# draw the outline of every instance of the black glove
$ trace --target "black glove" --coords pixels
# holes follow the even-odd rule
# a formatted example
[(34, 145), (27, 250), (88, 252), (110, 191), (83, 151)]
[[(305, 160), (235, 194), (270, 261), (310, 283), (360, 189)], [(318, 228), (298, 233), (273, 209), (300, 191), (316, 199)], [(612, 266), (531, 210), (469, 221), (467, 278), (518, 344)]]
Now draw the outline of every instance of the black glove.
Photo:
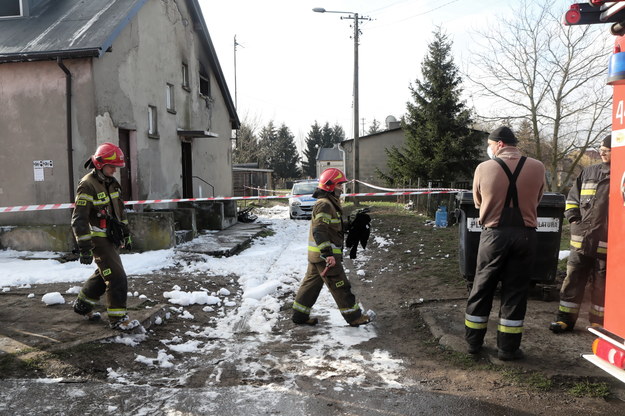
[(93, 261), (93, 251), (90, 249), (81, 249), (80, 251), (80, 255), (79, 259), (81, 264), (85, 264), (90, 265)]

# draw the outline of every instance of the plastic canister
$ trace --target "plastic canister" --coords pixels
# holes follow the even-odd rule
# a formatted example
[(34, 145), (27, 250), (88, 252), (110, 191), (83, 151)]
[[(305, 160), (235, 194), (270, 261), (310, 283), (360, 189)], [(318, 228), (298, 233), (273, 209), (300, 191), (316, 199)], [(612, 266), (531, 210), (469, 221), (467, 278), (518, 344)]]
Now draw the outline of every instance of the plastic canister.
[(436, 227), (443, 227), (441, 228), (447, 227), (447, 213), (446, 206), (442, 205), (444, 206), (439, 206), (436, 212), (435, 217), (435, 223)]

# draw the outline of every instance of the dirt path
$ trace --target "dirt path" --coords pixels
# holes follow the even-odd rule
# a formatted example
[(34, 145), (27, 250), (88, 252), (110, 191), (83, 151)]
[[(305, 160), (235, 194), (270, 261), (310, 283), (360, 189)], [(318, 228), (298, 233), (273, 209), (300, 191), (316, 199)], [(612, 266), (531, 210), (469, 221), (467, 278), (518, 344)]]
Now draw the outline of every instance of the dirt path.
[[(344, 356), (336, 357), (337, 351), (317, 349), (318, 340), (328, 336), (324, 321), (316, 327), (296, 327), (289, 321), (293, 289), (281, 289), (278, 326), (261, 339), (253, 331), (254, 322), (240, 321), (225, 338), (214, 330), (228, 309), (192, 305), (184, 308), (165, 303), (162, 294), (176, 285), (188, 291), (204, 288), (214, 292), (224, 287), (232, 292), (231, 300), (242, 302), (235, 276), (210, 276), (200, 273), (188, 274), (179, 269), (167, 270), (147, 278), (131, 278), (130, 290), (146, 297), (133, 299), (134, 313), (156, 321), (145, 333), (121, 340), (110, 337), (107, 343), (93, 342), (90, 336), (111, 337), (102, 324), (89, 325), (70, 319), (71, 325), (64, 325), (63, 316), (73, 318), (69, 304), (49, 307), (23, 302), (28, 292), (67, 291), (68, 284), (46, 285), (1, 295), (0, 322), (35, 321), (30, 315), (50, 314), (50, 320), (32, 328), (22, 327), (22, 338), (12, 335), (22, 346), (0, 345), (6, 353), (0, 354), (0, 378), (62, 377), (71, 380), (101, 380), (169, 387), (178, 387), (294, 385), (304, 389), (346, 389), (355, 383), (360, 387), (388, 390), (389, 394), (405, 394), (423, 389), (474, 398), (537, 415), (610, 415), (625, 414), (624, 387), (578, 356), (588, 351), (593, 338), (582, 329), (563, 337), (555, 337), (545, 328), (558, 303), (531, 299), (522, 346), (529, 357), (520, 363), (502, 363), (495, 358), (493, 327), (489, 330), (486, 353), (475, 361), (465, 354), (462, 339), (466, 289), (457, 272), (457, 230), (426, 227), (420, 217), (374, 209), (373, 231), (376, 238), (357, 261), (345, 261), (354, 290), (364, 306), (376, 311), (378, 320), (369, 328), (345, 328), (346, 334), (356, 330), (368, 340), (353, 347), (345, 347)], [(607, 398), (572, 395), (569, 390), (574, 387), (592, 394), (605, 387), (613, 393)], [(66, 341), (73, 334), (84, 341), (71, 345), (56, 341), (62, 329)], [(187, 312), (193, 319), (184, 319)]]

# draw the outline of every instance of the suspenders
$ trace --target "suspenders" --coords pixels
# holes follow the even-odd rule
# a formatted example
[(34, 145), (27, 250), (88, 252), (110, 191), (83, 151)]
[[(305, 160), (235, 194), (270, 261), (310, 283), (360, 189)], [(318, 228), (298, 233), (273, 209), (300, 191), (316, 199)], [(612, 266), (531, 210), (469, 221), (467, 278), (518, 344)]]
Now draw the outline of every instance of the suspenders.
[[(516, 181), (527, 158), (522, 156), (513, 174), (502, 159), (496, 157), (494, 159), (502, 168), (506, 174), (510, 182), (501, 216), (499, 222), (499, 226), (524, 226), (524, 222), (519, 208), (518, 195), (516, 184)], [(512, 201), (512, 207), (509, 205)]]

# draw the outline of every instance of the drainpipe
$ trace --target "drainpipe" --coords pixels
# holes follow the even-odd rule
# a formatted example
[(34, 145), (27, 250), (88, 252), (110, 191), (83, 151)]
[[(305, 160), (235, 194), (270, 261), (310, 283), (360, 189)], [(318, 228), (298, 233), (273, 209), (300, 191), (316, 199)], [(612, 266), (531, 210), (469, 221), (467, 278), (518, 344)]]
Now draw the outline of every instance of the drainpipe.
[(68, 163), (69, 185), (69, 194), (70, 198), (69, 200), (73, 202), (75, 198), (74, 189), (73, 154), (72, 120), (72, 106), (71, 102), (72, 92), (72, 75), (68, 68), (64, 64), (61, 57), (57, 57), (57, 65), (63, 70), (66, 75), (66, 117), (67, 139), (67, 157)]

